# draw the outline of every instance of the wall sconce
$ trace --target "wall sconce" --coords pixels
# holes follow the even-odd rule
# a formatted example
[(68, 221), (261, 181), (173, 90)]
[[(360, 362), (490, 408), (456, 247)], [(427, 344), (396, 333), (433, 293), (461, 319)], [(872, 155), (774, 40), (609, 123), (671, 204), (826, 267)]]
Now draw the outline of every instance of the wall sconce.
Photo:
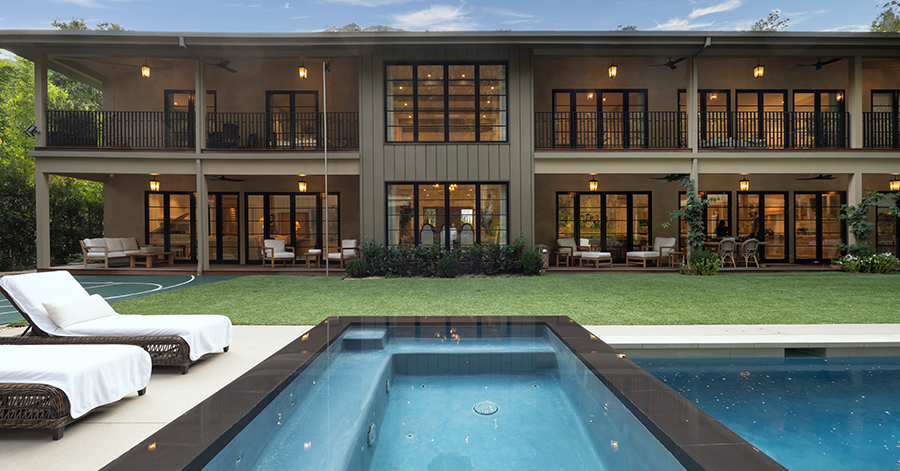
[(764, 66), (761, 65), (758, 58), (758, 64), (753, 70), (753, 75), (755, 79), (762, 78), (764, 75)]
[(617, 65), (614, 64), (614, 60), (612, 58), (611, 60), (611, 64), (608, 69), (608, 74), (610, 79), (614, 79), (616, 77), (617, 73)]
[(895, 175), (895, 178), (890, 181), (889, 183), (889, 187), (891, 192), (896, 192), (900, 191), (900, 179), (897, 179)]
[(749, 191), (749, 182), (750, 181), (745, 178), (743, 178), (740, 182), (740, 191)]
[[(598, 182), (595, 178), (591, 177), (593, 178), (589, 181), (589, 190), (592, 192), (596, 192), (598, 189)], [(590, 175), (594, 175), (596, 174), (592, 174)]]
[(305, 62), (305, 60), (301, 62), (301, 66), (298, 67), (298, 74), (300, 79), (305, 80), (308, 78), (308, 69), (304, 66)]
[[(307, 182), (302, 178), (298, 181), (298, 188), (299, 192), (306, 192), (307, 190)], [(303, 177), (306, 175), (300, 175), (300, 177)]]
[(160, 183), (159, 181), (155, 179), (151, 179), (149, 183), (150, 185), (150, 191), (155, 192), (159, 192), (160, 188)]
[(151, 68), (150, 68), (147, 64), (145, 59), (145, 63), (141, 68), (141, 74), (142, 78), (147, 79), (150, 77)]

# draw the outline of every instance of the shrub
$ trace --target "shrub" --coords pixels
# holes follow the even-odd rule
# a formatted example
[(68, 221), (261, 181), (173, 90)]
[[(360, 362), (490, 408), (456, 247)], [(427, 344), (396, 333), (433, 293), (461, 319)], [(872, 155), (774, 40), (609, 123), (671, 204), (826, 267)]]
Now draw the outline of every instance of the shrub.
[(832, 262), (841, 266), (842, 271), (849, 273), (862, 273), (885, 274), (891, 273), (900, 263), (900, 259), (889, 253), (880, 253), (860, 256), (849, 254), (834, 260)]
[(711, 276), (717, 274), (722, 265), (721, 261), (716, 254), (703, 250), (692, 250), (687, 264), (682, 265), (681, 270), (683, 274), (702, 276)]
[(353, 259), (348, 261), (346, 265), (346, 273), (348, 277), (353, 278), (363, 278), (368, 276), (368, 268), (366, 260), (362, 259)]
[(439, 259), (438, 266), (438, 273), (441, 278), (455, 278), (459, 276), (460, 268), (460, 260), (457, 255), (450, 253), (446, 253)]
[(524, 253), (521, 258), (522, 267), (525, 275), (530, 276), (539, 275), (543, 273), (543, 260), (538, 248)]

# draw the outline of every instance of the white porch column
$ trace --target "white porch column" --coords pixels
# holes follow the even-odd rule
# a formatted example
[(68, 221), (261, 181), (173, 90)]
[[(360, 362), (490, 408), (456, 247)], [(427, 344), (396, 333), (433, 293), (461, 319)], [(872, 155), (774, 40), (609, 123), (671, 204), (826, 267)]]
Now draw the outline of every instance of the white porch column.
[(196, 61), (195, 84), (195, 114), (196, 118), (195, 125), (195, 153), (200, 154), (202, 149), (206, 147), (207, 125), (207, 113), (205, 81), (205, 68), (203, 63), (204, 57), (198, 57)]
[[(847, 204), (851, 206), (859, 204), (863, 198), (862, 179), (862, 173), (853, 173), (849, 175), (847, 193)], [(857, 244), (855, 237), (848, 231), (848, 244)]]
[(197, 275), (201, 276), (205, 270), (209, 269), (209, 240), (208, 213), (209, 209), (208, 198), (208, 189), (203, 172), (202, 159), (196, 159), (196, 189), (197, 193), (196, 204), (196, 215), (197, 221), (196, 225), (197, 237)]
[[(694, 153), (698, 152), (699, 145), (698, 118), (698, 59), (690, 56), (688, 58), (690, 68), (690, 72), (686, 92), (687, 137), (687, 146), (692, 149)], [(696, 178), (693, 174), (691, 178)]]
[(34, 62), (34, 95), (35, 117), (34, 123), (41, 132), (35, 136), (35, 147), (46, 147), (48, 134), (47, 130), (46, 107), (48, 91), (47, 68), (47, 54), (40, 53), (35, 55)]
[(49, 187), (49, 175), (43, 171), (43, 166), (40, 159), (36, 159), (35, 164), (35, 187), (36, 197), (35, 202), (36, 236), (36, 260), (37, 268), (50, 268), (51, 264), (50, 245), (50, 210)]
[(847, 58), (850, 63), (849, 72), (847, 96), (845, 98), (846, 111), (849, 112), (849, 124), (850, 138), (849, 147), (853, 149), (861, 149), (863, 146), (863, 99), (862, 60), (860, 55)]

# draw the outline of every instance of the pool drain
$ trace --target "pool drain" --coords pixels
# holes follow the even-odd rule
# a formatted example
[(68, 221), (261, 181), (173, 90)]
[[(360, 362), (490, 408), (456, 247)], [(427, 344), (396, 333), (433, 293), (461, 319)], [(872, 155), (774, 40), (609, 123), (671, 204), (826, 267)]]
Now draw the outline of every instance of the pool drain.
[(482, 401), (474, 404), (473, 409), (476, 413), (483, 415), (491, 415), (495, 413), (499, 410), (498, 406), (490, 401)]

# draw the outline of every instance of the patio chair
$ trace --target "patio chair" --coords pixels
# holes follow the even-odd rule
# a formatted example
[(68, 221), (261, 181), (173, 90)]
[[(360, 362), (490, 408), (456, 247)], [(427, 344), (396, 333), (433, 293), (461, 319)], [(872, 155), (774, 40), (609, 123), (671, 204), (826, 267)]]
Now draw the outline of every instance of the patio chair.
[(736, 267), (735, 257), (736, 241), (734, 238), (724, 238), (719, 242), (719, 247), (718, 254), (723, 266), (730, 260), (733, 267)]
[(296, 265), (296, 256), (293, 247), (285, 247), (285, 240), (275, 239), (265, 239), (263, 242), (262, 254), (263, 258), (263, 265), (265, 265), (267, 261), (271, 261), (271, 267), (274, 268), (276, 260), (283, 261), (285, 266), (287, 265), (287, 261), (291, 261), (294, 266)]
[(62, 438), (66, 426), (97, 408), (115, 402), (136, 391), (140, 397), (145, 394), (151, 373), (151, 357), (144, 349), (128, 345), (0, 345), (0, 429), (49, 429), (54, 441)]
[(745, 267), (749, 267), (749, 261), (752, 259), (757, 267), (759, 267), (758, 258), (758, 251), (759, 241), (756, 239), (749, 239), (744, 241), (743, 245), (743, 249), (740, 253), (740, 257), (744, 260)]
[(227, 352), (232, 339), (232, 325), (228, 317), (219, 315), (119, 315), (100, 295), (91, 296), (68, 271), (57, 271), (5, 276), (0, 279), (0, 291), (21, 314), (30, 325), (22, 335), (14, 337), (0, 337), (0, 344), (123, 344), (140, 346), (150, 354), (154, 366), (179, 366), (182, 374), (186, 374), (190, 365), (207, 355), (221, 349)]
[(661, 260), (668, 260), (669, 253), (676, 251), (677, 243), (676, 239), (672, 237), (667, 238), (663, 237), (655, 237), (653, 246), (643, 246), (641, 251), (632, 251), (626, 252), (626, 267), (632, 262), (641, 264), (645, 269), (648, 261), (655, 261), (657, 266), (661, 266)]
[(586, 245), (577, 246), (574, 238), (557, 239), (557, 247), (555, 252), (556, 258), (556, 266), (560, 266), (560, 259), (565, 260), (565, 264), (567, 267), (579, 260), (583, 252), (589, 251), (590, 247)]
[(336, 252), (327, 253), (327, 260), (329, 261), (333, 260), (340, 261), (340, 268), (343, 269), (346, 261), (352, 259), (358, 258), (359, 254), (358, 241), (355, 239), (344, 239), (341, 243), (341, 248)]
[(428, 223), (424, 223), (422, 227), (420, 234), (420, 245), (434, 245), (435, 241), (434, 233), (434, 229), (432, 225)]

